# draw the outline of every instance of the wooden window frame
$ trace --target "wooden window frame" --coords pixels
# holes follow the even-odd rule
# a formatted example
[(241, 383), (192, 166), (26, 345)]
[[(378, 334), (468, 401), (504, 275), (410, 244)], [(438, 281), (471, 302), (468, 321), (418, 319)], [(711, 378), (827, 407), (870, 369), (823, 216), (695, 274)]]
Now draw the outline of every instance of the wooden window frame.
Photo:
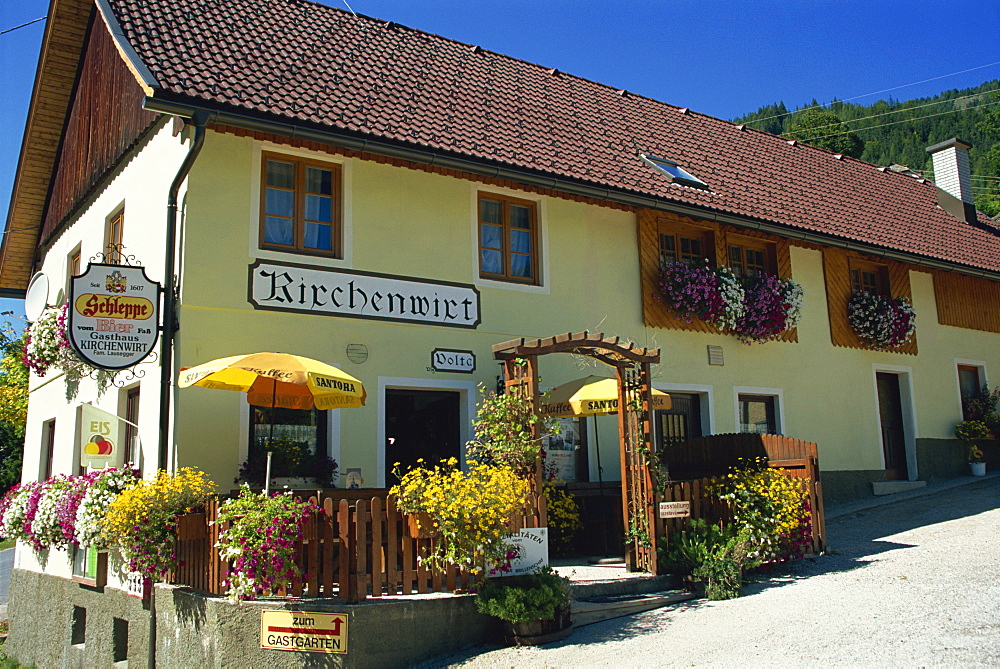
[[(691, 261), (701, 257), (711, 265), (715, 266), (715, 235), (712, 230), (668, 221), (660, 221), (657, 226), (657, 246), (661, 267), (668, 263), (664, 263), (664, 238), (673, 238), (675, 259), (673, 263), (681, 262), (692, 265)], [(701, 254), (684, 253), (684, 241), (697, 241), (701, 247)]]
[[(500, 281), (528, 285), (540, 285), (541, 252), (539, 228), (539, 219), (538, 202), (496, 193), (481, 191), (477, 197), (477, 260), (480, 279)], [(509, 212), (511, 204), (529, 209), (532, 251), (531, 256), (531, 268), (532, 276), (528, 278), (513, 275), (511, 260), (513, 253), (508, 249), (511, 227)], [(503, 247), (500, 251), (503, 258), (503, 274), (484, 271), (482, 262), (483, 242), (483, 225), (492, 223), (483, 220), (482, 211), (483, 200), (501, 203), (501, 222)], [(490, 248), (491, 252), (497, 250)]]
[[(850, 325), (849, 316), (849, 306), (854, 294), (851, 278), (851, 268), (872, 269), (883, 272), (883, 280), (887, 279), (887, 293), (885, 297), (895, 299), (905, 298), (912, 303), (912, 291), (909, 274), (915, 268), (903, 263), (861, 254), (857, 252), (833, 247), (822, 247), (823, 262), (831, 340), (834, 346), (870, 350), (870, 346), (861, 340)], [(894, 349), (894, 353), (918, 355), (917, 333), (909, 341)]]
[(124, 446), (129, 462), (134, 466), (138, 466), (138, 452), (134, 451), (133, 440), (138, 434), (138, 428), (134, 425), (138, 425), (139, 413), (140, 391), (140, 386), (137, 385), (125, 390), (125, 406), (124, 417), (127, 422), (125, 423), (124, 436), (125, 437)]
[[(326, 257), (343, 258), (343, 236), (342, 213), (343, 206), (342, 183), (342, 167), (339, 163), (327, 162), (274, 152), (262, 151), (261, 156), (260, 172), (259, 227), (258, 244), (260, 249)], [(295, 175), (294, 179), (292, 229), (293, 245), (284, 245), (265, 241), (266, 224), (267, 164), (269, 160), (294, 165)], [(305, 220), (306, 170), (307, 166), (331, 171), (331, 249), (327, 250), (305, 247), (304, 243), (305, 229)]]
[(55, 442), (56, 426), (57, 422), (55, 417), (44, 422), (43, 426), (44, 452), (45, 461), (40, 469), (41, 480), (45, 480), (53, 475), (53, 466), (55, 446)]
[(959, 396), (963, 420), (970, 420), (970, 415), (966, 408), (966, 403), (965, 396), (962, 392), (961, 379), (961, 373), (964, 372), (975, 374), (975, 392), (980, 392), (983, 385), (984, 371), (982, 367), (970, 364), (957, 364), (956, 371), (959, 381)]
[(743, 428), (744, 424), (743, 420), (744, 404), (752, 402), (756, 402), (764, 404), (767, 421), (770, 429), (765, 434), (780, 434), (781, 430), (779, 423), (779, 401), (778, 396), (765, 394), (753, 393), (737, 393), (737, 400), (738, 413), (737, 420), (737, 432), (744, 433)]
[[(865, 289), (864, 274), (873, 275), (875, 280), (875, 294), (887, 297), (892, 297), (888, 266), (883, 264), (857, 258), (851, 258), (848, 263), (849, 269), (849, 279), (853, 292)], [(859, 278), (855, 279), (856, 273)]]
[[(763, 274), (778, 275), (775, 243), (768, 241), (729, 235), (726, 244), (726, 261), (737, 277), (742, 279), (759, 277)], [(749, 262), (747, 257), (748, 251), (762, 254), (763, 262), (753, 266), (759, 268), (758, 273), (752, 275), (748, 273)], [(739, 255), (738, 259), (734, 259), (734, 250)]]
[(106, 224), (106, 237), (107, 241), (105, 248), (104, 262), (108, 264), (118, 265), (122, 264), (123, 254), (123, 238), (125, 209), (123, 207), (108, 217)]

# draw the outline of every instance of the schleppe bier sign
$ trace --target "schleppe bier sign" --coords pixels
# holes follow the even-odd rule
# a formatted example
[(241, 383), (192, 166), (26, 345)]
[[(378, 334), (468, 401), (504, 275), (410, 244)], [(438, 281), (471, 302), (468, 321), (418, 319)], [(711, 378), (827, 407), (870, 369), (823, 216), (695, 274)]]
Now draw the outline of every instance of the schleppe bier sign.
[(107, 369), (122, 369), (135, 365), (151, 353), (157, 341), (159, 320), (158, 309), (160, 285), (147, 278), (143, 267), (91, 263), (84, 274), (72, 277), (68, 315), (67, 334), (73, 348), (82, 360), (95, 367)]

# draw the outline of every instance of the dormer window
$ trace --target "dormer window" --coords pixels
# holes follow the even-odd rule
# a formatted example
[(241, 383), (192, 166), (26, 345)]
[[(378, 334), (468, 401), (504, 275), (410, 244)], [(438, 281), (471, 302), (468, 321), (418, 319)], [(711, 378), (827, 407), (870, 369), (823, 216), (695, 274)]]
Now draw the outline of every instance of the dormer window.
[(708, 185), (689, 173), (674, 161), (645, 154), (639, 154), (643, 161), (649, 165), (655, 168), (668, 177), (671, 182), (686, 186), (703, 189), (707, 189)]

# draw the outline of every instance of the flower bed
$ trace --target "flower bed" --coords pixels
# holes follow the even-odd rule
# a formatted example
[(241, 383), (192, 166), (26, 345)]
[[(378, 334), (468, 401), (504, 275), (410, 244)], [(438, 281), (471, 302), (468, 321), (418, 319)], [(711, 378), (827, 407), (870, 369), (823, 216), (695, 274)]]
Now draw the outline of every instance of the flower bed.
[(129, 470), (108, 469), (80, 476), (57, 475), (40, 482), (28, 482), (12, 487), (0, 502), (0, 531), (4, 536), (22, 541), (37, 552), (71, 545), (94, 546), (102, 549), (106, 548), (101, 537), (103, 518), (113, 496), (138, 482), (133, 471)]

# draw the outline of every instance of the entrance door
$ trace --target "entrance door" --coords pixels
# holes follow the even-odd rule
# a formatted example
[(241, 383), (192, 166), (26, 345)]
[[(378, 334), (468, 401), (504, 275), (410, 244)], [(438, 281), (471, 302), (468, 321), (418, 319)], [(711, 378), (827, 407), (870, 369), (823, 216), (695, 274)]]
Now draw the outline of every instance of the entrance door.
[(876, 377), (881, 434), (887, 480), (904, 480), (908, 479), (899, 379), (896, 374), (877, 372)]
[(671, 399), (671, 409), (656, 411), (656, 422), (658, 430), (658, 451), (671, 445), (682, 443), (690, 439), (697, 438), (703, 436), (700, 409), (700, 397), (696, 394), (675, 393), (671, 391), (669, 394)]
[(460, 458), (460, 392), (449, 391), (399, 389), (385, 389), (385, 432), (386, 436), (385, 455), (385, 483), (390, 487), (399, 481), (393, 473), (393, 464), (399, 462), (402, 473), (415, 465), (421, 457), (427, 465), (432, 466), (447, 458)]

